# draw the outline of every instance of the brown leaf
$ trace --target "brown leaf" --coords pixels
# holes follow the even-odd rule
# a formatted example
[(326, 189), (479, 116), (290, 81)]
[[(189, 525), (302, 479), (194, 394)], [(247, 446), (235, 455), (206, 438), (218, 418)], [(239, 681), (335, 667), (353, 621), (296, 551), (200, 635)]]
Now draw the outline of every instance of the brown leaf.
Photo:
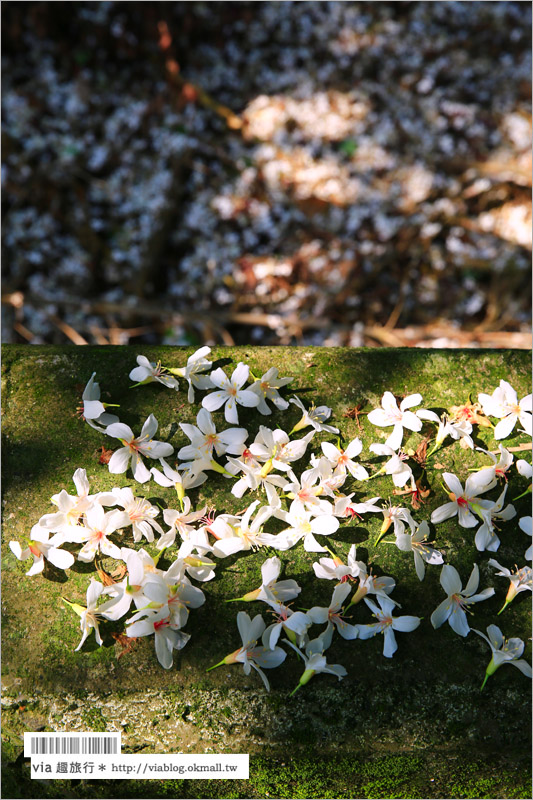
[(107, 465), (109, 462), (113, 453), (113, 449), (107, 449), (102, 445), (100, 450), (95, 451), (95, 457), (97, 457), (100, 464)]
[(427, 449), (429, 441), (429, 437), (426, 437), (418, 446), (412, 457), (417, 463), (425, 468)]
[(121, 658), (124, 655), (131, 652), (133, 648), (135, 643), (139, 640), (140, 637), (128, 637), (127, 635), (120, 633), (112, 633), (112, 636), (121, 648), (121, 652), (117, 656), (117, 660)]

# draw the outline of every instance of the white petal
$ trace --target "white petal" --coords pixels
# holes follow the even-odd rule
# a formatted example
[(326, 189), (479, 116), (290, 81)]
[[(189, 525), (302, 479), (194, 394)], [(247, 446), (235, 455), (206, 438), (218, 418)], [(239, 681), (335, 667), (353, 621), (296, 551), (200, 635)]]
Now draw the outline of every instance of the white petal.
[(130, 427), (123, 423), (118, 422), (107, 426), (105, 431), (106, 435), (123, 440), (127, 442), (131, 442), (134, 438), (134, 434)]
[(451, 565), (447, 564), (442, 567), (440, 578), (440, 582), (447, 595), (450, 596), (461, 592), (462, 586), (461, 580), (458, 571)]
[[(386, 441), (385, 444), (394, 450), (398, 450), (401, 446), (403, 438), (403, 428), (401, 424), (398, 423), (394, 425), (393, 431)], [(420, 425), (421, 428), (421, 422)]]
[(141, 458), (137, 453), (132, 453), (132, 470), (135, 480), (141, 483), (144, 483), (150, 480), (151, 474), (150, 472), (144, 464)]
[(514, 428), (518, 418), (517, 414), (510, 414), (501, 420), (496, 426), (494, 430), (494, 438), (497, 440), (504, 439), (508, 437)]
[(206, 409), (211, 412), (216, 410), (220, 408), (228, 399), (228, 393), (225, 391), (218, 391), (209, 394), (204, 397), (202, 401), (202, 406)]
[(470, 630), (464, 610), (455, 605), (448, 619), (450, 625), (455, 632), (459, 635), (465, 637), (467, 636)]
[(368, 420), (374, 425), (381, 427), (389, 427), (392, 423), (388, 415), (383, 409), (379, 408), (371, 411), (367, 416)]
[(315, 518), (311, 521), (311, 529), (313, 533), (321, 535), (330, 535), (339, 529), (339, 520), (332, 515), (322, 515)]
[(74, 562), (74, 556), (70, 552), (54, 548), (51, 548), (47, 555), (48, 560), (58, 568), (65, 570), (71, 567)]
[(238, 403), (243, 406), (248, 407), (255, 407), (259, 405), (260, 399), (254, 392), (247, 390), (239, 390), (235, 398)]
[(451, 613), (451, 603), (447, 598), (434, 611), (431, 616), (431, 623), (435, 629), (439, 628), (449, 617)]
[(420, 623), (420, 618), (413, 616), (406, 615), (393, 619), (392, 625), (393, 629), (402, 632), (410, 632), (414, 630), (419, 627)]
[(243, 363), (244, 362), (239, 362), (232, 375), (231, 381), (239, 390), (244, 384), (248, 380), (249, 374), (249, 366)]
[(394, 632), (391, 626), (388, 626), (384, 631), (384, 640), (383, 655), (386, 657), (392, 657), (396, 651), (398, 647), (394, 634)]

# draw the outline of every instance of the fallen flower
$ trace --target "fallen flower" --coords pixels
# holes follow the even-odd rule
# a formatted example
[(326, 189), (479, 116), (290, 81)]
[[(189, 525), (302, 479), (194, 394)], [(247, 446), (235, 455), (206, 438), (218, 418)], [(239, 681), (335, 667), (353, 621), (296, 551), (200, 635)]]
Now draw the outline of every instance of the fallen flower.
[(138, 367), (134, 368), (129, 374), (129, 378), (136, 382), (131, 388), (135, 386), (144, 385), (153, 382), (158, 382), (169, 388), (179, 390), (179, 384), (177, 380), (168, 374), (165, 374), (168, 370), (160, 364), (162, 362), (150, 362), (144, 355), (139, 355), (137, 358)]
[(242, 663), (245, 674), (249, 675), (252, 668), (260, 674), (266, 689), (270, 690), (269, 683), (261, 668), (274, 668), (282, 664), (286, 657), (286, 652), (279, 647), (271, 649), (264, 642), (262, 647), (256, 647), (258, 638), (265, 632), (266, 625), (261, 615), (256, 615), (252, 621), (246, 612), (239, 612), (237, 616), (237, 624), (243, 646), (227, 656), (218, 663), (207, 669), (209, 671), (225, 664)]
[(396, 451), (401, 447), (403, 436), (403, 429), (406, 428), (412, 431), (421, 431), (422, 423), (417, 415), (407, 409), (422, 403), (422, 396), (418, 393), (406, 396), (401, 402), (399, 409), (396, 399), (392, 393), (388, 391), (382, 396), (381, 407), (373, 410), (368, 414), (368, 420), (373, 424), (380, 427), (394, 426), (392, 432), (384, 444)]
[(247, 407), (258, 407), (260, 400), (259, 396), (253, 391), (242, 389), (249, 376), (249, 367), (243, 363), (239, 362), (230, 380), (220, 367), (209, 375), (212, 385), (220, 389), (205, 396), (202, 401), (202, 406), (210, 412), (217, 410), (223, 405), (225, 406), (224, 412), (226, 421), (233, 424), (238, 424), (237, 404)]
[(494, 568), (501, 570), (496, 575), (509, 578), (510, 583), (505, 602), (503, 606), (498, 613), (498, 615), (502, 613), (515, 597), (519, 593), (526, 590), (533, 591), (533, 570), (528, 565), (518, 569), (514, 572), (501, 565), (494, 559), (489, 559), (488, 564)]
[(448, 596), (431, 615), (431, 622), (435, 630), (447, 621), (455, 632), (463, 637), (467, 636), (470, 630), (465, 612), (471, 604), (485, 600), (494, 595), (495, 591), (492, 587), (483, 590), (479, 593), (475, 594), (479, 584), (479, 568), (475, 563), (464, 591), (458, 571), (451, 565), (446, 564), (442, 567), (440, 582)]
[(80, 617), (80, 625), (82, 632), (82, 639), (74, 651), (79, 651), (91, 631), (94, 630), (97, 644), (101, 646), (103, 644), (99, 630), (99, 614), (97, 611), (97, 602), (104, 588), (104, 585), (92, 579), (87, 591), (86, 597), (87, 607), (85, 608), (76, 603), (72, 603), (63, 597), (63, 601), (73, 609)]
[(188, 402), (193, 403), (195, 398), (194, 391), (194, 387), (200, 390), (208, 390), (215, 387), (209, 376), (203, 374), (212, 367), (212, 362), (204, 358), (211, 352), (211, 348), (207, 346), (203, 346), (188, 358), (187, 365), (182, 368), (168, 368), (169, 372), (185, 379), (189, 383), (188, 396)]
[(397, 649), (397, 643), (393, 631), (410, 632), (418, 628), (421, 618), (413, 616), (407, 615), (395, 618), (391, 615), (395, 605), (393, 601), (388, 597), (378, 596), (377, 598), (380, 608), (367, 597), (363, 598), (365, 602), (369, 607), (378, 621), (375, 623), (364, 625), (360, 624), (356, 626), (358, 630), (359, 638), (363, 640), (370, 638), (382, 632), (384, 636), (383, 655), (389, 658), (393, 656)]
[(527, 677), (532, 678), (532, 669), (528, 662), (524, 659), (520, 658), (524, 649), (524, 643), (521, 639), (517, 638), (506, 639), (502, 634), (501, 630), (495, 625), (489, 625), (487, 628), (488, 637), (480, 631), (475, 629), (471, 629), (484, 639), (490, 645), (492, 652), (492, 658), (486, 670), (485, 677), (482, 684), (481, 689), (483, 689), (489, 677), (503, 664), (511, 664), (516, 667)]
[(519, 420), (527, 434), (532, 435), (532, 394), (527, 395), (519, 403), (516, 392), (505, 380), (500, 380), (500, 386), (490, 395), (480, 392), (478, 398), (486, 415), (495, 417), (500, 419), (494, 430), (494, 439), (506, 439), (511, 433)]
[(295, 379), (291, 377), (281, 378), (278, 377), (278, 368), (272, 367), (259, 379), (258, 379), (248, 388), (253, 392), (257, 394), (259, 398), (258, 411), (264, 415), (270, 415), (272, 412), (266, 402), (267, 399), (271, 401), (278, 410), (286, 410), (289, 406), (288, 402), (279, 395), (278, 389), (282, 388)]
[(298, 431), (306, 427), (311, 426), (317, 431), (323, 431), (338, 434), (340, 430), (324, 423), (331, 416), (332, 410), (326, 406), (322, 406), (316, 407), (312, 405), (308, 412), (302, 402), (296, 397), (292, 397), (289, 402), (294, 404), (302, 410), (303, 414), (302, 418), (290, 431), (289, 436)]
[(120, 422), (109, 425), (104, 432), (108, 435), (119, 439), (124, 446), (113, 453), (108, 465), (110, 473), (116, 474), (126, 472), (131, 460), (132, 471), (136, 481), (143, 483), (150, 480), (150, 472), (144, 464), (141, 458), (141, 454), (151, 458), (161, 458), (171, 455), (175, 449), (168, 443), (157, 441), (152, 438), (158, 428), (158, 422), (151, 413), (143, 425), (140, 437), (136, 439), (130, 427)]
[(64, 542), (61, 534), (56, 534), (50, 539), (50, 532), (38, 523), (32, 527), (26, 548), (23, 549), (17, 541), (9, 541), (9, 547), (17, 559), (23, 561), (33, 557), (33, 564), (25, 575), (30, 576), (38, 574), (43, 571), (45, 558), (58, 568), (64, 570), (70, 568), (74, 562), (74, 556), (67, 551), (60, 550), (58, 546)]

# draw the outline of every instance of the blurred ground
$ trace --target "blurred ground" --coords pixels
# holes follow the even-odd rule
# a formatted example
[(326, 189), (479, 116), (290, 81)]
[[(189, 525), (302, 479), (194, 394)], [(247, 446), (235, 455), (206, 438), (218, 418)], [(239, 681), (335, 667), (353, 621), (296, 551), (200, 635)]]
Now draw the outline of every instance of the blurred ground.
[(185, 344), (212, 343), (529, 347), (531, 218), (531, 5), (524, 2), (261, 2), (80, 2), (2, 3), (3, 132), (3, 341), (40, 343)]

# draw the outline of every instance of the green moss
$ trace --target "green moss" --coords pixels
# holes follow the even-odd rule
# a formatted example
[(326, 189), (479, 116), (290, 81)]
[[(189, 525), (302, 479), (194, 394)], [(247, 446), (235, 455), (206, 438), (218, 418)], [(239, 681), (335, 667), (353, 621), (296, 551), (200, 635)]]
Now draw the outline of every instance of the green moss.
[(100, 708), (90, 707), (85, 709), (82, 715), (83, 722), (89, 731), (98, 732), (102, 732), (107, 730), (107, 722)]
[(437, 756), (430, 754), (387, 754), (372, 758), (360, 753), (351, 757), (315, 758), (310, 756), (275, 758), (256, 756), (250, 760), (250, 780), (225, 780), (112, 781), (84, 780), (77, 785), (68, 781), (30, 782), (27, 766), (21, 763), (8, 765), (3, 786), (5, 798), (31, 797), (116, 798), (144, 797), (161, 798), (274, 798), (470, 798), (530, 798), (530, 773), (526, 764), (511, 768), (501, 760), (468, 759), (464, 754), (453, 753)]

